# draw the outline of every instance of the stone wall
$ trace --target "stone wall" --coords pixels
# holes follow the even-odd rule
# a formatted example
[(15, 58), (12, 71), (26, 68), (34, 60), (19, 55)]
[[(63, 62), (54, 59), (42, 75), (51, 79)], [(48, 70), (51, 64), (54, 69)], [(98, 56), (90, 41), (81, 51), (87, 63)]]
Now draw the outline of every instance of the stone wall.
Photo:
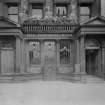
[(105, 0), (101, 0), (101, 15), (104, 16), (105, 16)]

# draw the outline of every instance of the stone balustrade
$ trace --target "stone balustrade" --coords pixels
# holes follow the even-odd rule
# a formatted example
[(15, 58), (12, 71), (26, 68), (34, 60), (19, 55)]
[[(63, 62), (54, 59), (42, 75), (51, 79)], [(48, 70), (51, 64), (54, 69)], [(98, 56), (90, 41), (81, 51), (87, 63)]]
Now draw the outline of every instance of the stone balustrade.
[(72, 33), (76, 30), (74, 29), (77, 29), (77, 26), (75, 25), (36, 25), (32, 24), (28, 25), (29, 24), (24, 24), (22, 27), (22, 29), (23, 33), (28, 34), (41, 33)]

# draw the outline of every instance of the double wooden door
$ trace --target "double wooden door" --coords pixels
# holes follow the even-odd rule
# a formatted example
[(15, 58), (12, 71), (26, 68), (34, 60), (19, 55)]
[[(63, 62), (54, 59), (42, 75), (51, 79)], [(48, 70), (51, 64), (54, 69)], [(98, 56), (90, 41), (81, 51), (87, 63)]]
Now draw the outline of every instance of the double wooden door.
[(0, 54), (1, 60), (1, 74), (10, 74), (14, 73), (14, 50), (12, 49), (2, 49)]
[(98, 54), (98, 50), (87, 50), (86, 53), (86, 70), (87, 74), (91, 75), (95, 75), (95, 74), (98, 69), (99, 64), (99, 60), (98, 57), (99, 59)]

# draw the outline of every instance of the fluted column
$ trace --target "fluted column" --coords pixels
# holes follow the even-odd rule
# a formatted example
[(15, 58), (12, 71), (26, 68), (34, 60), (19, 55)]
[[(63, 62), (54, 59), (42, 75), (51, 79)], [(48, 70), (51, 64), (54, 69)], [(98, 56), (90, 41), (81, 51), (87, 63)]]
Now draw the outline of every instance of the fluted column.
[(45, 18), (51, 18), (53, 15), (53, 0), (44, 0), (46, 1), (45, 4)]

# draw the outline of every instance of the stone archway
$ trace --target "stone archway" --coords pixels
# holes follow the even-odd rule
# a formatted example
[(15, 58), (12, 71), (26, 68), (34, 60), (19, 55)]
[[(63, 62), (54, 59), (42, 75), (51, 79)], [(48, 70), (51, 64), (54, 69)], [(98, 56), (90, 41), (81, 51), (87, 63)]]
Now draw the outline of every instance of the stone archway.
[(101, 58), (99, 57), (100, 55), (100, 42), (99, 44), (98, 40), (94, 39), (89, 39), (87, 40), (86, 41), (85, 46), (85, 50), (86, 64), (86, 73), (90, 75), (95, 75), (98, 70), (100, 67), (101, 66), (100, 61)]

